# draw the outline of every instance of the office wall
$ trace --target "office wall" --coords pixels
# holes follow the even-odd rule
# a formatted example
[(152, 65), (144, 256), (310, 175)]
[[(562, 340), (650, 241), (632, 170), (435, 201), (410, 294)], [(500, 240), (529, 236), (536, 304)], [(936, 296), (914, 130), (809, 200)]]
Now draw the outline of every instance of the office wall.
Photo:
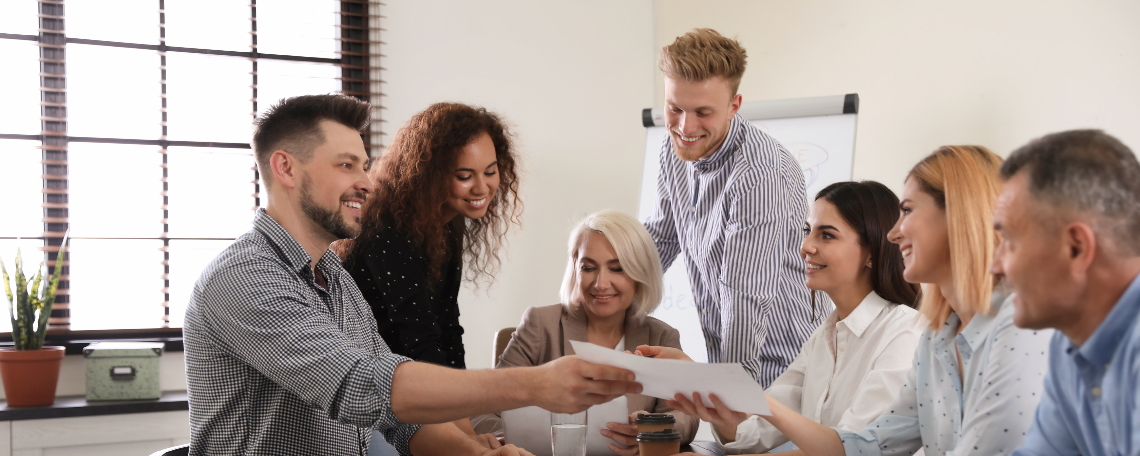
[(389, 0), (384, 8), (383, 67), (386, 129), (390, 136), (415, 113), (438, 101), (457, 101), (485, 106), (506, 118), (514, 126), (525, 169), (521, 193), (524, 203), (523, 228), (511, 234), (501, 270), (492, 286), (476, 290), (466, 287), (460, 295), (461, 322), (466, 330), (467, 365), (472, 368), (491, 368), (491, 333), (503, 327), (516, 326), (525, 307), (556, 304), (565, 260), (566, 235), (575, 222), (588, 213), (607, 207), (636, 213), (645, 132), (640, 126), (640, 110), (653, 104), (653, 10), (651, 0), (539, 2), (525, 0), (465, 2), (434, 0)]
[(899, 191), (907, 170), (923, 156), (942, 144), (982, 144), (1002, 155), (1043, 133), (1073, 128), (1101, 127), (1136, 148), (1140, 143), (1140, 35), (1140, 3), (1125, 1), (1099, 2), (1011, 1), (914, 2), (881, 0), (867, 2), (720, 0), (591, 1), (566, 4), (506, 0), (471, 2), (396, 0), (387, 2), (384, 73), (389, 134), (431, 102), (450, 100), (481, 104), (502, 114), (515, 125), (526, 164), (524, 228), (512, 234), (496, 284), (477, 292), (466, 288), (460, 298), (469, 367), (490, 367), (491, 332), (515, 324), (526, 306), (554, 304), (565, 259), (565, 234), (576, 219), (605, 206), (635, 212), (644, 132), (638, 125), (639, 109), (660, 104), (662, 85), (656, 66), (656, 50), (693, 27), (711, 27), (738, 38), (749, 51), (749, 67), (740, 89), (746, 100), (857, 93), (862, 97), (853, 177), (878, 180)]
[[(854, 178), (879, 180), (899, 192), (909, 167), (941, 144), (981, 144), (1004, 156), (1036, 136), (1059, 130), (1096, 127), (1120, 138), (1135, 150), (1140, 146), (1140, 28), (1140, 3), (1128, 1), (1085, 2), (1016, 0), (997, 2), (971, 0), (951, 2), (921, 2), (882, 0), (856, 2), (785, 0), (656, 0), (655, 39), (658, 49), (693, 27), (710, 27), (740, 40), (749, 53), (749, 65), (740, 89), (746, 100), (857, 93), (861, 96), (854, 169)], [(657, 94), (663, 93), (661, 77), (655, 76)]]

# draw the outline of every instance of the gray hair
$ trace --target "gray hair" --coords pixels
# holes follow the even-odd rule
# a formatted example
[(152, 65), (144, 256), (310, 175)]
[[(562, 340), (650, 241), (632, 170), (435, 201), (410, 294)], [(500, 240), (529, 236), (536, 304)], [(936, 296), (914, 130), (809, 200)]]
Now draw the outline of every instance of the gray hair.
[(602, 233), (614, 249), (625, 273), (638, 284), (633, 301), (626, 314), (636, 320), (640, 320), (656, 309), (661, 302), (664, 289), (662, 268), (659, 253), (654, 242), (644, 226), (633, 217), (623, 212), (615, 210), (603, 210), (585, 217), (571, 232), (568, 244), (568, 260), (560, 293), (562, 303), (568, 307), (582, 302), (581, 291), (578, 286), (578, 262), (580, 255), (579, 249), (582, 240), (589, 232), (594, 231)]
[(1051, 208), (1054, 217), (1063, 217), (1062, 211), (1074, 211), (1092, 218), (1090, 225), (1098, 235), (1108, 237), (1122, 254), (1140, 255), (1140, 212), (1140, 164), (1130, 149), (1117, 139), (1099, 130), (1072, 130), (1043, 136), (1014, 151), (999, 169), (1001, 177), (1007, 180), (1024, 169), (1027, 174), (1029, 191), (1037, 201)]

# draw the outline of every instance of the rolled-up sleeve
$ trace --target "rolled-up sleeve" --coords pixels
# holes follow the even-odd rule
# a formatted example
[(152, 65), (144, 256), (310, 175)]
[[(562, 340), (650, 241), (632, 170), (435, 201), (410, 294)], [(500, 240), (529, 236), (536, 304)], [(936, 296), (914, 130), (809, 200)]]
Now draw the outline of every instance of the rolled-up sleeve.
[(391, 444), (406, 451), (407, 442), (418, 427), (400, 422), (391, 409), (392, 381), (396, 366), (411, 359), (389, 353), (374, 356), (349, 339), (326, 314), (309, 305), (299, 292), (281, 287), (289, 279), (267, 272), (260, 275), (244, 278), (242, 286), (206, 291), (230, 295), (226, 306), (205, 307), (209, 317), (208, 329), (216, 344), (234, 357), (247, 364), (309, 405), (323, 411), (330, 419), (359, 427), (375, 428), (392, 434)]
[(339, 421), (380, 430), (384, 435), (386, 440), (402, 454), (411, 454), (408, 444), (420, 425), (405, 424), (398, 419), (391, 408), (392, 379), (396, 368), (400, 363), (411, 360), (401, 356), (394, 355), (377, 359), (365, 359), (352, 369), (346, 378), (334, 406), (338, 407), (347, 406), (342, 410), (333, 410), (330, 417)]

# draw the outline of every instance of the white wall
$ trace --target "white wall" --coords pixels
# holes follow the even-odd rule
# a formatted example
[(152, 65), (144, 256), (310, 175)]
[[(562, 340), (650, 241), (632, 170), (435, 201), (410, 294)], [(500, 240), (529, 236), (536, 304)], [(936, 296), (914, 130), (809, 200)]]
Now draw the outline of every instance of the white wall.
[(563, 266), (566, 231), (579, 217), (605, 206), (635, 212), (644, 134), (637, 117), (641, 108), (660, 104), (662, 85), (655, 52), (692, 27), (711, 27), (740, 40), (749, 52), (749, 67), (740, 89), (746, 100), (858, 93), (862, 99), (856, 145), (854, 178), (879, 180), (898, 191), (910, 166), (941, 144), (982, 144), (1002, 155), (1044, 133), (1073, 128), (1100, 127), (1138, 149), (1140, 142), (1140, 2), (1006, 1), (913, 2), (897, 0), (859, 2), (766, 0), (661, 0), (580, 2), (392, 0), (385, 9), (386, 129), (391, 134), (414, 113), (437, 101), (459, 101), (484, 105), (514, 122), (526, 160), (524, 229), (511, 237), (503, 267), (495, 285), (477, 294), (466, 288), (460, 298), (470, 368), (490, 367), (490, 334), (501, 327), (514, 326), (525, 307), (555, 303)]
[(517, 132), (525, 166), (521, 194), (524, 201), (523, 228), (510, 237), (503, 266), (493, 286), (476, 292), (466, 287), (460, 296), (461, 322), (466, 330), (467, 365), (472, 368), (491, 368), (491, 333), (503, 327), (516, 326), (525, 307), (556, 304), (564, 265), (567, 232), (580, 217), (605, 207), (636, 213), (645, 131), (640, 126), (640, 110), (653, 104), (653, 8), (650, 0), (547, 2), (526, 0), (463, 2), (432, 0), (387, 0), (383, 54), (386, 132), (393, 133), (413, 115), (436, 101), (454, 101), (481, 105), (504, 116)]
[[(1034, 137), (1060, 130), (1091, 127), (1104, 129), (1137, 150), (1140, 140), (1140, 1), (1087, 2), (1014, 0), (997, 2), (976, 0), (937, 2), (882, 0), (852, 2), (791, 0), (746, 1), (726, 0), (656, 0), (656, 48), (672, 43), (675, 37), (695, 27), (710, 27), (740, 40), (748, 52), (750, 62), (740, 89), (746, 100), (857, 93), (861, 100), (854, 169), (854, 178), (878, 180), (899, 191), (908, 168), (941, 144), (981, 144), (1004, 156)], [(656, 94), (662, 93), (660, 77), (656, 76)]]

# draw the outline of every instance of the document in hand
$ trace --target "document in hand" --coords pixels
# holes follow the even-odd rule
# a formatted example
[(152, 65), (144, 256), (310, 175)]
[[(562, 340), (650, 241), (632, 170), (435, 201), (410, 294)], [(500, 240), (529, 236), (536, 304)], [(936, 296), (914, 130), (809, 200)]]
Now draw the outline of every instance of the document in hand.
[(713, 408), (707, 394), (714, 393), (732, 410), (761, 415), (770, 415), (764, 391), (739, 363), (699, 363), (687, 361), (649, 358), (628, 354), (585, 342), (570, 341), (578, 357), (586, 361), (631, 370), (636, 376), (636, 381), (644, 386), (642, 394), (672, 400), (677, 392), (690, 397), (693, 392), (700, 393), (705, 406)]

